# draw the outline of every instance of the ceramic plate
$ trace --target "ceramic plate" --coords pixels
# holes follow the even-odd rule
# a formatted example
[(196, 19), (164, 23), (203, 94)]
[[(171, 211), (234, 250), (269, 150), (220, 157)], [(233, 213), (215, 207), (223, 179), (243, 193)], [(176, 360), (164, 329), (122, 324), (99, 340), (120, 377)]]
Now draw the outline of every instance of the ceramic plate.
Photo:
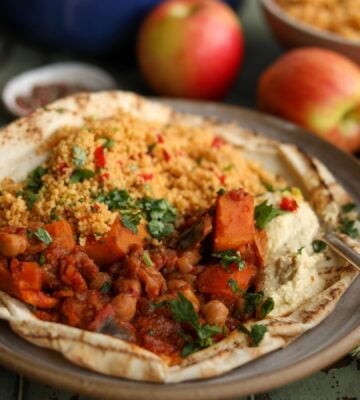
[[(214, 379), (173, 384), (163, 384), (143, 383), (105, 376), (83, 369), (72, 364), (53, 351), (36, 347), (16, 336), (4, 321), (0, 323), (0, 361), (3, 365), (29, 377), (73, 392), (82, 393), (103, 398), (138, 400), (153, 398), (160, 400), (194, 399), (198, 400), (225, 399), (267, 390), (286, 384), (310, 374), (334, 362), (360, 343), (360, 278), (358, 278), (345, 294), (332, 314), (321, 324), (305, 334), (285, 349), (279, 350)], [(179, 111), (200, 114), (228, 122), (236, 121), (241, 125), (275, 139), (290, 142), (302, 148), (308, 153), (317, 157), (325, 163), (358, 203), (360, 203), (360, 165), (358, 161), (296, 126), (263, 114), (233, 106), (207, 103), (173, 100), (167, 102)]]

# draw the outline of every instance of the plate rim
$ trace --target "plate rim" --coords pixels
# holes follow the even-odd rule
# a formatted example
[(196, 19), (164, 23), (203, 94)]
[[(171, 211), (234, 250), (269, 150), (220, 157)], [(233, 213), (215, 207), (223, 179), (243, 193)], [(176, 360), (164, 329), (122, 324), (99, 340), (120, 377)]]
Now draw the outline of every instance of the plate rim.
[[(87, 395), (113, 399), (134, 399), (148, 398), (150, 384), (153, 389), (153, 393), (159, 399), (182, 400), (185, 396), (189, 399), (218, 399), (220, 395), (224, 399), (267, 391), (290, 383), (305, 377), (333, 363), (359, 344), (360, 332), (360, 324), (350, 332), (335, 343), (330, 343), (327, 347), (296, 363), (284, 367), (273, 372), (263, 373), (249, 378), (231, 382), (211, 382), (211, 379), (205, 380), (206, 386), (201, 387), (203, 381), (199, 381), (199, 389), (184, 387), (174, 389), (174, 384), (151, 384), (147, 382), (139, 382), (139, 389), (127, 387), (119, 393), (119, 386), (113, 386), (109, 383), (99, 382), (94, 383), (93, 379), (84, 375), (78, 379), (70, 372), (55, 366), (51, 369), (39, 365), (34, 368), (34, 361), (19, 352), (7, 348), (0, 341), (0, 364), (39, 382), (50, 384), (59, 388)], [(307, 131), (288, 122), (255, 110), (230, 104), (191, 100), (159, 98), (150, 98), (151, 100), (160, 101), (171, 106), (176, 110), (185, 105), (189, 106), (193, 105), (195, 110), (194, 114), (205, 115), (204, 110), (209, 107), (219, 110), (218, 115), (214, 115), (215, 119), (220, 120), (221, 109), (230, 109), (235, 112), (246, 113), (255, 117), (260, 115), (283, 130), (294, 129), (300, 132), (307, 133)], [(319, 142), (326, 147), (330, 146), (331, 151), (340, 153), (360, 166), (359, 162), (353, 157), (344, 153), (321, 139), (312, 135), (310, 142)], [(272, 136), (265, 132), (261, 132), (265, 136)], [(126, 379), (123, 384), (126, 386)]]

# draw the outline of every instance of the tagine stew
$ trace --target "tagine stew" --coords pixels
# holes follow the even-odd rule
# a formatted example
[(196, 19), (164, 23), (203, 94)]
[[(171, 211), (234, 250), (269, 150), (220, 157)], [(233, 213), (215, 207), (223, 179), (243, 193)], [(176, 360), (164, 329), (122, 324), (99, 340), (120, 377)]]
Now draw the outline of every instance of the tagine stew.
[[(0, 289), (30, 305), (38, 318), (96, 332), (112, 335), (140, 346), (162, 356), (169, 356), (175, 360), (218, 342), (236, 328), (248, 334), (250, 343), (255, 346), (260, 342), (266, 330), (265, 326), (255, 324), (251, 331), (241, 325), (251, 317), (264, 318), (273, 308), (273, 300), (253, 291), (255, 281), (263, 264), (263, 253), (266, 240), (265, 231), (256, 228), (253, 196), (240, 189), (219, 193), (214, 206), (202, 215), (186, 218), (178, 227), (176, 209), (166, 200), (145, 197), (134, 202), (131, 211), (119, 215), (108, 233), (99, 238), (89, 237), (84, 246), (78, 245), (72, 225), (64, 219), (56, 220), (48, 224), (34, 223), (27, 228), (4, 227), (0, 229)], [(114, 190), (104, 201), (129, 201), (130, 197), (126, 191)]]

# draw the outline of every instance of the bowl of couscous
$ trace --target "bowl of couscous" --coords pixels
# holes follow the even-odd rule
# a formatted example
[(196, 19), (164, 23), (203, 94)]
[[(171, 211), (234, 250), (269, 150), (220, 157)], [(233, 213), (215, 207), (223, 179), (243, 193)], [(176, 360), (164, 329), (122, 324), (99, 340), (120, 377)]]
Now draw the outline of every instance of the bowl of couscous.
[(342, 53), (360, 64), (360, 0), (320, 0), (316, 1), (310, 0), (262, 0), (261, 2), (264, 14), (270, 29), (280, 44), (287, 48), (306, 46), (311, 46), (324, 47)]

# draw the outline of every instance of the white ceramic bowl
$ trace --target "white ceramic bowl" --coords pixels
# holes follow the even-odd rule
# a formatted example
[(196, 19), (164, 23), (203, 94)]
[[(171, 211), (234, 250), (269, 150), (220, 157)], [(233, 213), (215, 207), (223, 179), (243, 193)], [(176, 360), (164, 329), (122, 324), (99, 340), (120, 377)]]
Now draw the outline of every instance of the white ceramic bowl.
[(51, 64), (27, 71), (14, 77), (7, 82), (2, 91), (2, 100), (6, 108), (13, 114), (17, 116), (22, 116), (29, 113), (17, 104), (16, 99), (19, 96), (26, 96), (30, 95), (34, 86), (39, 85), (44, 85), (56, 83), (61, 83), (86, 87), (90, 91), (110, 90), (118, 87), (115, 80), (105, 71), (97, 67), (85, 63), (69, 62), (64, 63), (59, 63)]

